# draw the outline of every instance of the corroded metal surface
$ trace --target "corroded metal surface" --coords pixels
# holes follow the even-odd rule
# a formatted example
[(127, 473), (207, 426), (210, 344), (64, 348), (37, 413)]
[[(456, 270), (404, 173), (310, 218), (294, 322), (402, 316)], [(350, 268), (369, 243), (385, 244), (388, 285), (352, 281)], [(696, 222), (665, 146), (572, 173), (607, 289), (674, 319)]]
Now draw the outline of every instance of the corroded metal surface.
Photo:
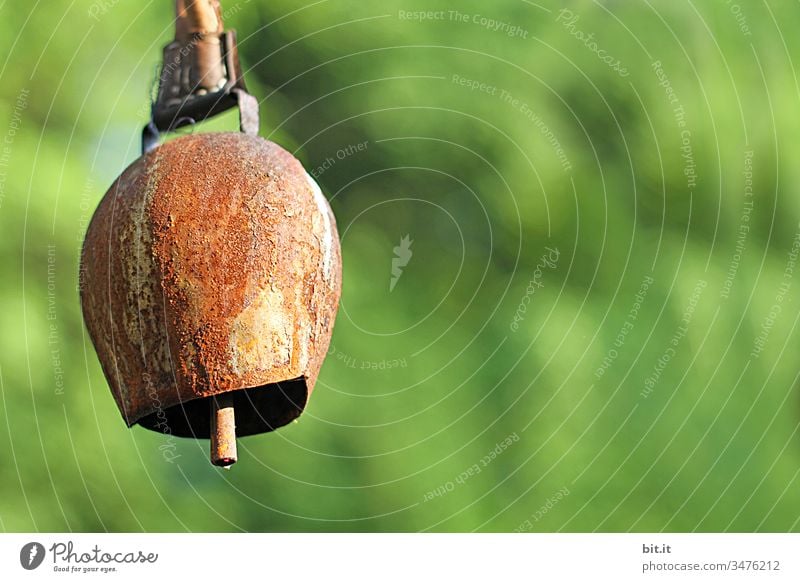
[(209, 436), (208, 403), (194, 400), (236, 390), (237, 433), (244, 435), (277, 428), (300, 414), (314, 385), (330, 340), (341, 288), (341, 255), (334, 217), (320, 189), (293, 156), (275, 144), (254, 136), (233, 133), (188, 135), (163, 144), (128, 167), (103, 198), (90, 224), (82, 254), (81, 298), (85, 321), (115, 398), (126, 422), (180, 435)]
[(228, 392), (220, 395), (211, 397), (210, 402), (210, 421), (211, 425), (210, 436), (210, 460), (213, 465), (228, 468), (238, 460), (235, 426), (235, 405), (231, 393)]

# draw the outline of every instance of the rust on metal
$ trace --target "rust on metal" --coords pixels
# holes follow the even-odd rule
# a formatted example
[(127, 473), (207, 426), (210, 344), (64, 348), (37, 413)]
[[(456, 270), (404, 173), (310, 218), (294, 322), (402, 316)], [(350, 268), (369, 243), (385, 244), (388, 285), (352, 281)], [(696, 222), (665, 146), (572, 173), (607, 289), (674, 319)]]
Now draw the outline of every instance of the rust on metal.
[(228, 468), (237, 461), (237, 449), (235, 425), (235, 412), (234, 401), (230, 393), (226, 393), (210, 398), (210, 417), (211, 421), (210, 442), (210, 457), (212, 464), (224, 468)]
[(341, 289), (341, 256), (334, 216), (315, 182), (292, 155), (272, 142), (242, 133), (208, 133), (181, 137), (163, 144), (132, 163), (114, 183), (101, 202), (89, 226), (82, 253), (81, 301), (86, 324), (116, 401), (126, 422), (169, 434), (207, 438), (211, 435), (210, 397), (225, 393), (236, 414), (235, 433), (241, 436), (273, 430), (290, 422), (304, 410), (329, 345)]

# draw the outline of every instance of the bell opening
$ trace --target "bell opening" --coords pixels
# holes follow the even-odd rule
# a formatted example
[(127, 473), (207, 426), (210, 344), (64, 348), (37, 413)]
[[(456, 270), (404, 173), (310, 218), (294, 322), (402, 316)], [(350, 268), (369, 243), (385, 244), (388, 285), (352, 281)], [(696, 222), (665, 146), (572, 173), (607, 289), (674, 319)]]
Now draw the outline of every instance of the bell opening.
[[(236, 436), (239, 437), (270, 432), (285, 425), (300, 416), (304, 409), (308, 398), (308, 391), (305, 377), (300, 377), (295, 379), (236, 390), (229, 392), (233, 399), (236, 422)], [(165, 409), (161, 413), (155, 412), (141, 418), (135, 423), (147, 429), (180, 437), (199, 438), (210, 438), (210, 396), (184, 402)]]

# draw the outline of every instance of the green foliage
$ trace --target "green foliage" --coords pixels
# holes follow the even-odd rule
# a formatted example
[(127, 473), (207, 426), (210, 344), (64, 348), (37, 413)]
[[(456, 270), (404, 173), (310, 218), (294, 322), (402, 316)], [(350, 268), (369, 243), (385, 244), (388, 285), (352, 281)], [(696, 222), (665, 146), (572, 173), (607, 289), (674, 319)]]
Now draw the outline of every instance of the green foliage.
[[(557, 3), (469, 2), (454, 3), (254, 0), (223, 0), (227, 26), (237, 28), (249, 88), (261, 99), (261, 134), (291, 150), (318, 179), (336, 214), (343, 247), (344, 291), (329, 356), (305, 416), (277, 433), (240, 440), (241, 462), (227, 473), (207, 463), (207, 442), (180, 440), (175, 463), (164, 462), (163, 435), (124, 427), (82, 324), (76, 288), (80, 244), (88, 219), (109, 184), (139, 154), (139, 140), (161, 47), (171, 39), (171, 3), (52, 2), (1, 10), (0, 155), (5, 151), (0, 206), (3, 318), (0, 355), (0, 484), (0, 527), (7, 531), (340, 531), (508, 531), (799, 530), (797, 369), (800, 272), (784, 273), (800, 227), (799, 166), (793, 162), (800, 120), (795, 6), (787, 4), (673, 3), (578, 2), (564, 14)], [(393, 250), (409, 234), (412, 257), (390, 292)], [(195, 131), (234, 129), (236, 116), (227, 115)], [(598, 50), (619, 60), (627, 75), (604, 63)], [(441, 18), (413, 19), (416, 11), (441, 11)], [(497, 445), (513, 435), (519, 440), (492, 457)], [(653, 279), (632, 317), (645, 278)]]

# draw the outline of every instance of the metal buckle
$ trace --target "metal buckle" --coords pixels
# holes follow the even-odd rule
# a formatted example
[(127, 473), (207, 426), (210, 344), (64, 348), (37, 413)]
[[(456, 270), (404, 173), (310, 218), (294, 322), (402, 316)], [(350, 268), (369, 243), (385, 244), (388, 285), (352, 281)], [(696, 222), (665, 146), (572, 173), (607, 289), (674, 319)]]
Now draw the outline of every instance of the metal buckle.
[(151, 120), (142, 130), (142, 152), (146, 153), (158, 145), (161, 132), (170, 132), (184, 126), (198, 123), (235, 106), (239, 107), (240, 130), (246, 134), (257, 135), (259, 127), (259, 108), (257, 99), (247, 92), (240, 66), (235, 31), (230, 29), (219, 36), (224, 84), (218, 90), (209, 92), (199, 86), (195, 64), (196, 43), (182, 44), (176, 41), (164, 47), (164, 61), (161, 72), (157, 97), (151, 108)]

